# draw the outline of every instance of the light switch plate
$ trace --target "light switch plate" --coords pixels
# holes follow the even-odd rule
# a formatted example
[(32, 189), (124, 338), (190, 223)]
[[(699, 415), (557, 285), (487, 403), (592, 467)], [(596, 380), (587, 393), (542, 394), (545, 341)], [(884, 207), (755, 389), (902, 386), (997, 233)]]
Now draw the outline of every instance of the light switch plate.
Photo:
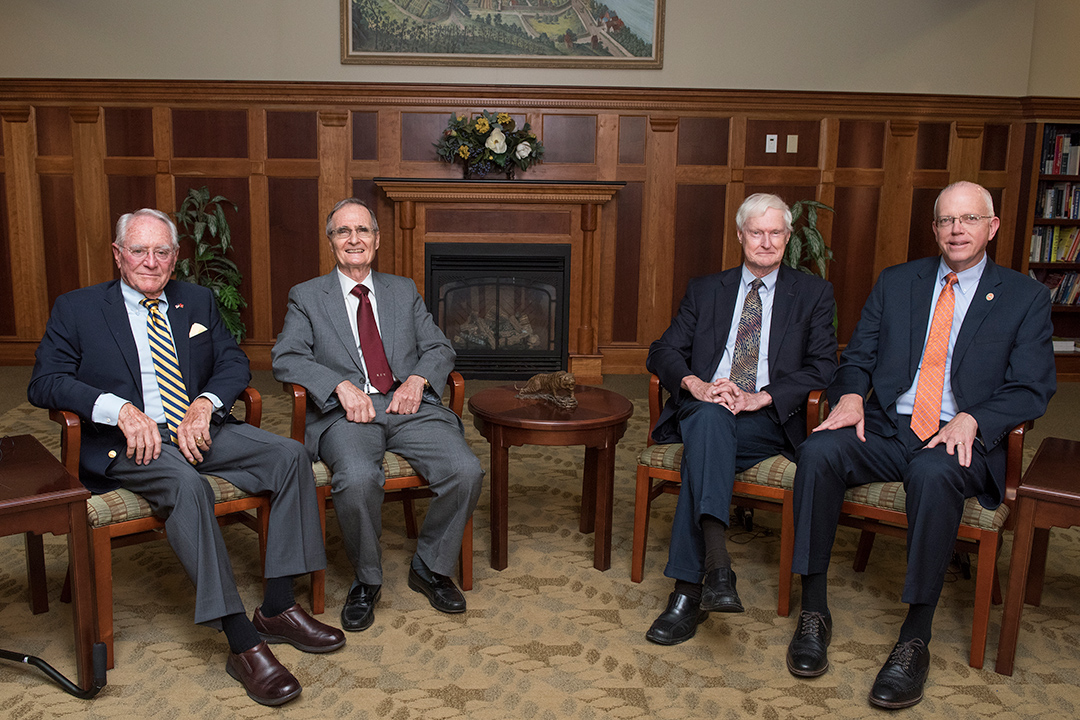
[(798, 134), (793, 134), (791, 135), (787, 135), (787, 140), (786, 153), (798, 153)]
[(766, 135), (766, 144), (765, 153), (777, 153), (778, 136), (774, 134), (769, 134), (771, 135)]

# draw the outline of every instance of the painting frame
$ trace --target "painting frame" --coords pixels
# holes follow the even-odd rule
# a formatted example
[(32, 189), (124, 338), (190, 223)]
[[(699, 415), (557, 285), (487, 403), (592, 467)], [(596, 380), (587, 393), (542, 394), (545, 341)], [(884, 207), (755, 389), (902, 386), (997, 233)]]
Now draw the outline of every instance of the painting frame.
[[(412, 51), (385, 49), (357, 49), (358, 43), (354, 41), (354, 32), (364, 20), (360, 18), (354, 23), (353, 11), (362, 12), (361, 4), (374, 6), (373, 14), (387, 6), (400, 13), (401, 4), (410, 5), (413, 0), (341, 0), (341, 64), (413, 65), (442, 65), (488, 67), (536, 67), (624, 69), (662, 69), (663, 61), (665, 0), (642, 0), (653, 5), (652, 43), (646, 43), (616, 16), (614, 24), (609, 17), (598, 21), (585, 7), (594, 5), (592, 0), (566, 0), (552, 9), (552, 13), (567, 14), (568, 8), (575, 13), (579, 24), (586, 27), (581, 14), (583, 10), (596, 31), (588, 36), (588, 40), (576, 37), (572, 30), (563, 35), (555, 35), (551, 43), (556, 44), (561, 38), (569, 49), (582, 45), (571, 54), (508, 53)], [(517, 23), (505, 29), (521, 34), (528, 41), (541, 41), (546, 33), (538, 37), (527, 37), (523, 34), (534, 30), (540, 16), (533, 4), (523, 6), (533, 8), (531, 13), (520, 11), (514, 0), (447, 0), (447, 18), (457, 11), (460, 25), (465, 16), (461, 14), (461, 8), (477, 3), (498, 8), (497, 14), (481, 8), (490, 23), (492, 15), (504, 14), (515, 16)], [(621, 45), (613, 38), (616, 34), (631, 41)], [(646, 46), (651, 54), (634, 55), (633, 51), (641, 52)], [(589, 55), (602, 49), (605, 55)], [(391, 37), (390, 42), (401, 41), (400, 37)], [(622, 31), (629, 31), (633, 39), (628, 38)], [(444, 19), (429, 21), (433, 26)], [(520, 0), (533, 3), (541, 0)]]

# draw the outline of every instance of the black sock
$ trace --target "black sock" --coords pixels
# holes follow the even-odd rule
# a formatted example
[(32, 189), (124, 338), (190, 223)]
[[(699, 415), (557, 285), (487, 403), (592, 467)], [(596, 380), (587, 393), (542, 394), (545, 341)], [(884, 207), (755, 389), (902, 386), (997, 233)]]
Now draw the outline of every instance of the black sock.
[(904, 642), (917, 638), (921, 640), (928, 645), (931, 638), (931, 629), (933, 617), (936, 609), (936, 605), (922, 604), (911, 604), (906, 617), (901, 627), (899, 641)]
[(261, 607), (261, 612), (264, 617), (271, 617), (277, 615), (293, 606), (295, 602), (293, 591), (293, 579), (289, 577), (278, 577), (276, 578), (267, 578), (263, 603)]
[(802, 610), (821, 613), (829, 617), (829, 611), (827, 601), (827, 572), (800, 576), (802, 588)]
[(678, 593), (685, 595), (693, 601), (700, 602), (702, 591), (702, 586), (698, 583), (691, 583), (676, 579), (674, 591)]
[(261, 637), (245, 613), (237, 613), (221, 617), (222, 628), (228, 641), (231, 652), (238, 654), (249, 650), (263, 641)]
[(701, 525), (704, 538), (705, 550), (705, 571), (709, 572), (721, 568), (731, 568), (731, 559), (726, 546), (726, 533), (727, 527), (724, 522), (711, 515), (703, 515), (701, 519)]

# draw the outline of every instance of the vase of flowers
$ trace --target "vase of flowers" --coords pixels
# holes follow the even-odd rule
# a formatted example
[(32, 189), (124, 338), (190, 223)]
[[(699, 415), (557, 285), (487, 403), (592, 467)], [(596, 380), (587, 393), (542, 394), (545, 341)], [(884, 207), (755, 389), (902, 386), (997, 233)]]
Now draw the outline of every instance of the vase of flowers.
[(493, 113), (484, 110), (479, 116), (471, 119), (463, 115), (452, 115), (440, 141), (434, 144), (440, 159), (449, 163), (458, 162), (462, 163), (464, 179), (483, 178), (490, 174), (501, 173), (513, 180), (516, 169), (524, 170), (540, 161), (544, 151), (543, 145), (531, 130), (527, 122), (519, 129), (514, 119), (506, 112)]

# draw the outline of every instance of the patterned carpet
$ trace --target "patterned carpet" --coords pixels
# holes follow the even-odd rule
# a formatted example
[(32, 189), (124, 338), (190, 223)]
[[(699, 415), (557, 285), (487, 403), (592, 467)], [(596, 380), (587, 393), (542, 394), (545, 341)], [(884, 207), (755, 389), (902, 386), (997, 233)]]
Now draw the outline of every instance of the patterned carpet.
[[(24, 719), (67, 717), (221, 718), (226, 712), (238, 717), (443, 718), (764, 718), (867, 717), (877, 713), (865, 701), (872, 678), (894, 642), (904, 611), (898, 599), (904, 568), (903, 542), (881, 537), (866, 573), (853, 572), (855, 531), (840, 529), (830, 580), (831, 605), (836, 622), (829, 673), (813, 681), (796, 680), (785, 671), (784, 656), (794, 619), (775, 616), (779, 546), (777, 517), (759, 511), (753, 532), (732, 531), (730, 544), (746, 614), (711, 616), (692, 641), (668, 649), (645, 642), (643, 633), (665, 604), (672, 583), (662, 575), (675, 500), (668, 495), (655, 503), (643, 584), (629, 582), (635, 456), (644, 444), (647, 409), (639, 402), (617, 455), (612, 569), (602, 573), (592, 568), (592, 537), (577, 532), (582, 450), (526, 446), (511, 450), (510, 565), (504, 572), (489, 569), (487, 487), (476, 514), (476, 582), (465, 615), (440, 615), (406, 585), (407, 565), (415, 544), (405, 537), (400, 505), (385, 508), (384, 555), (386, 582), (373, 629), (349, 636), (345, 649), (328, 656), (306, 655), (286, 646), (277, 653), (305, 686), (300, 699), (276, 711), (253, 704), (223, 670), (227, 645), (215, 632), (192, 625), (192, 588), (165, 542), (148, 543), (115, 551), (116, 664), (106, 689), (93, 701), (72, 700), (35, 669), (0, 660), (0, 716)], [(1025, 609), (1014, 677), (993, 673), (1001, 608), (993, 608), (985, 669), (973, 671), (967, 664), (974, 583), (957, 575), (949, 577), (937, 615), (927, 699), (904, 715), (909, 718), (1056, 718), (1080, 716), (1080, 570), (1080, 532), (1054, 531), (1042, 607)], [(34, 617), (28, 610), (21, 538), (0, 538), (0, 646), (42, 657), (73, 678), (71, 613), (58, 599), (67, 561), (64, 540), (46, 536), (51, 612)], [(243, 527), (225, 529), (240, 587), (250, 610), (260, 601), (256, 537)], [(349, 571), (336, 521), (331, 514), (328, 531), (327, 621), (335, 623), (349, 584)], [(22, 405), (0, 417), (0, 435), (32, 432), (56, 450), (59, 439), (45, 412)], [(266, 397), (265, 428), (286, 432), (284, 396)], [(489, 451), (466, 417), (469, 441), (486, 467)], [(1011, 544), (1007, 538), (999, 565), (1005, 573)], [(298, 600), (308, 603), (307, 588), (298, 583)]]

